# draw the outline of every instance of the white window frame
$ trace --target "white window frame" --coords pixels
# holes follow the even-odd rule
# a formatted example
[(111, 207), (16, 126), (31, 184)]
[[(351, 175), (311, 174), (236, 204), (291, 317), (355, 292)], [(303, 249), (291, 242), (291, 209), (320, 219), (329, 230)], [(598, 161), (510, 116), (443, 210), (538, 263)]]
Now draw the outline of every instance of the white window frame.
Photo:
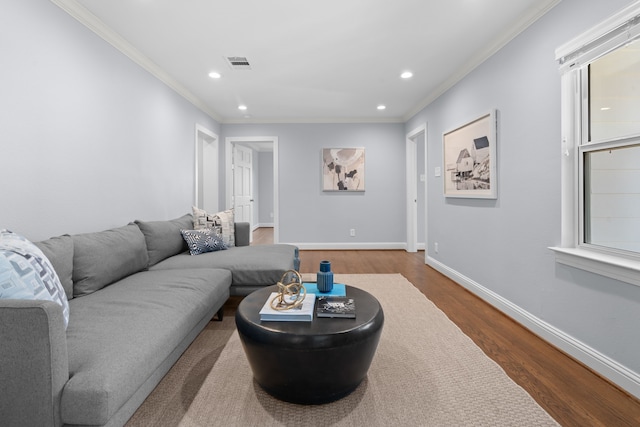
[(600, 24), (560, 47), (556, 51), (556, 58), (559, 62), (561, 74), (561, 105), (562, 159), (561, 163), (562, 201), (561, 246), (549, 248), (555, 252), (557, 262), (631, 284), (640, 286), (640, 258), (621, 251), (589, 245), (584, 243), (583, 153), (595, 149), (607, 148), (608, 142), (587, 143), (582, 139), (585, 131), (581, 114), (585, 109), (584, 89), (586, 72), (585, 67), (596, 59), (640, 35), (640, 1), (636, 1)]

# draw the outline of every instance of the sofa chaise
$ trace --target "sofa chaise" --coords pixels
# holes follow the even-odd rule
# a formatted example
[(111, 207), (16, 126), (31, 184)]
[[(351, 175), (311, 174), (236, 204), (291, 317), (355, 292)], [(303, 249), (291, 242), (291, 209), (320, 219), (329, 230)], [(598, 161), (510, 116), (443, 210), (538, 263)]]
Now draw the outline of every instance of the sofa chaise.
[(36, 244), (51, 263), (64, 289), (68, 303), (68, 320), (64, 317), (61, 305), (49, 300), (0, 299), (0, 422), (3, 426), (124, 425), (131, 416), (209, 321), (217, 314), (221, 317), (223, 305), (230, 295), (245, 295), (256, 289), (276, 283), (285, 271), (300, 267), (296, 246), (281, 244), (249, 247), (249, 223), (235, 223), (235, 246), (219, 251), (190, 256), (180, 230), (193, 228), (193, 217), (189, 214), (170, 221), (138, 221), (119, 228), (93, 233), (59, 236)]

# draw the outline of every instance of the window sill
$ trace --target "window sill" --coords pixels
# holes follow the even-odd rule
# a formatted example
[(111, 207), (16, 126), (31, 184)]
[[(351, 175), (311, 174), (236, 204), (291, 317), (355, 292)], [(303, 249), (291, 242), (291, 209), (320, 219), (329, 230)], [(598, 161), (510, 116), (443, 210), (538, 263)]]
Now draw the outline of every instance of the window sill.
[(640, 262), (633, 260), (578, 248), (572, 248), (550, 247), (556, 254), (556, 262), (614, 279), (638, 286), (640, 286)]

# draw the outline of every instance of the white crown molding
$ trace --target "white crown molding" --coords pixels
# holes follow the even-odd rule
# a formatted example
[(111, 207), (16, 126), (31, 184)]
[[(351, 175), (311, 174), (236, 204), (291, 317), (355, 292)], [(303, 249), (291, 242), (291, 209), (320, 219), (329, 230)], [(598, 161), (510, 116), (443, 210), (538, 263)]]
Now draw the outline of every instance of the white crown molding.
[(640, 398), (640, 374), (635, 372), (552, 325), (537, 317), (510, 301), (460, 273), (431, 257), (426, 257), (426, 263), (435, 269), (470, 291), (548, 342), (575, 358), (636, 397)]
[(223, 121), (222, 117), (216, 112), (212, 110), (201, 100), (156, 64), (117, 33), (110, 28), (94, 15), (74, 0), (51, 0), (51, 1), (100, 37), (120, 51), (132, 60), (168, 86), (205, 113), (219, 122)]
[(437, 87), (417, 105), (401, 117), (384, 118), (378, 117), (352, 118), (334, 118), (330, 117), (313, 119), (305, 118), (277, 118), (262, 120), (224, 118), (186, 88), (180, 83), (104, 23), (75, 0), (50, 0), (52, 2), (124, 54), (215, 120), (222, 124), (263, 124), (354, 123), (405, 123), (451, 88), (533, 23), (562, 0), (549, 1), (542, 9), (534, 9), (511, 27), (510, 31), (504, 32), (502, 36), (497, 39), (493, 45), (482, 51), (468, 61), (460, 70)]
[(406, 121), (401, 117), (386, 118), (376, 117), (354, 118), (334, 118), (330, 117), (313, 119), (305, 118), (294, 119), (290, 118), (279, 118), (255, 120), (251, 119), (225, 118), (211, 109), (199, 98), (187, 89), (179, 82), (167, 73), (160, 67), (84, 7), (75, 0), (50, 0), (56, 5), (114, 47), (175, 91), (180, 95), (221, 124), (322, 124), (345, 123), (351, 124), (356, 123), (402, 123)]
[(509, 30), (505, 31), (497, 38), (493, 44), (473, 57), (462, 66), (458, 72), (453, 74), (435, 89), (417, 105), (402, 117), (403, 121), (407, 122), (418, 113), (429, 105), (454, 86), (475, 69), (505, 46), (545, 14), (558, 4), (562, 0), (555, 0), (549, 2), (539, 9), (534, 9), (513, 24)]
[(306, 118), (301, 118), (297, 119), (287, 118), (260, 119), (254, 120), (250, 118), (244, 119), (226, 119), (221, 122), (223, 124), (334, 124), (339, 123), (344, 124), (367, 123), (400, 123), (404, 124), (405, 120), (401, 117), (389, 118), (374, 117), (356, 118), (316, 118), (312, 119)]

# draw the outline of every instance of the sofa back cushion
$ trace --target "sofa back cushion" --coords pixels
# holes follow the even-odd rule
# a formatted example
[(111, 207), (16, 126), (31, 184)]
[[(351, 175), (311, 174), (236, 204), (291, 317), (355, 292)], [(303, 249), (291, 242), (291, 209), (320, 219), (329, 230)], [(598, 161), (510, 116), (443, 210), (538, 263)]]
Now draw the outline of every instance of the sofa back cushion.
[(74, 286), (74, 297), (86, 295), (96, 291), (125, 277), (147, 268), (149, 260), (144, 236), (136, 224), (131, 223), (126, 226), (99, 232), (82, 234), (72, 236), (74, 244), (73, 278)]
[(149, 260), (149, 266), (152, 266), (169, 257), (188, 250), (187, 245), (181, 234), (181, 229), (193, 229), (193, 218), (191, 214), (186, 214), (182, 217), (167, 221), (144, 221), (136, 220), (135, 222), (145, 237)]
[(58, 237), (53, 237), (49, 239), (34, 243), (44, 254), (49, 260), (57, 274), (66, 294), (67, 299), (70, 300), (73, 298), (73, 278), (72, 280), (74, 245), (71, 236), (67, 235), (63, 235)]

